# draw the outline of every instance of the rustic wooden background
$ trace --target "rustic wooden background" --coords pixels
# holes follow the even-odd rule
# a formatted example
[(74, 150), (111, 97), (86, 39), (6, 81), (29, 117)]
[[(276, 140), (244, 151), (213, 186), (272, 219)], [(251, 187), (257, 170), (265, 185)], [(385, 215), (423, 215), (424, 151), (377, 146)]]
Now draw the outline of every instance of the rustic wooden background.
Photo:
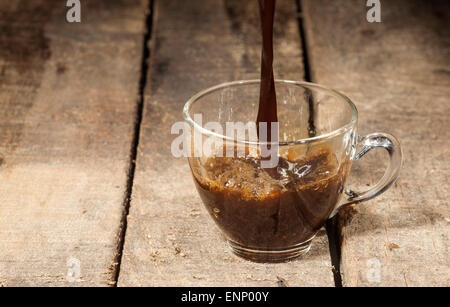
[[(450, 286), (450, 275), (448, 250), (450, 229), (449, 199), (450, 97), (450, 9), (448, 1), (382, 1), (382, 23), (367, 23), (365, 0), (278, 0), (275, 30), (275, 74), (277, 78), (312, 81), (336, 88), (353, 99), (359, 109), (361, 134), (377, 131), (388, 131), (400, 138), (404, 153), (404, 166), (400, 178), (392, 188), (380, 197), (342, 212), (319, 233), (309, 254), (295, 261), (279, 264), (257, 264), (243, 260), (230, 253), (197, 196), (186, 160), (171, 157), (171, 124), (182, 119), (181, 110), (184, 102), (195, 92), (218, 83), (239, 79), (257, 78), (259, 74), (260, 34), (256, 1), (226, 0), (90, 0), (83, 2), (81, 24), (67, 23), (65, 1), (54, 0), (0, 1), (0, 286), (336, 286)], [(383, 167), (376, 153), (355, 169), (353, 184), (365, 185), (375, 183)], [(81, 279), (72, 283), (66, 276), (72, 269), (72, 259), (80, 260)], [(375, 265), (379, 264), (380, 279), (371, 278)]]

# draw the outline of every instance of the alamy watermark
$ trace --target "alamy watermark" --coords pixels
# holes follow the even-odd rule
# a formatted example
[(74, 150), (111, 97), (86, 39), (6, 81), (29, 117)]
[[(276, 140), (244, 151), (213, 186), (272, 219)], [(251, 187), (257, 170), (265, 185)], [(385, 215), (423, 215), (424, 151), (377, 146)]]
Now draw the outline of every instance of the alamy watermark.
[[(248, 156), (261, 157), (261, 168), (272, 168), (277, 166), (279, 157), (278, 154), (279, 127), (278, 122), (271, 123), (268, 129), (268, 123), (260, 121), (258, 129), (255, 122), (227, 122), (223, 124), (216, 122), (208, 122), (203, 125), (203, 118), (201, 114), (194, 114), (193, 119), (198, 126), (197, 128), (193, 128), (186, 123), (182, 122), (177, 122), (172, 125), (171, 130), (171, 134), (178, 135), (172, 142), (171, 147), (171, 152), (174, 157), (230, 157), (239, 158)], [(268, 130), (270, 131), (270, 143), (264, 140), (268, 140)]]
[(366, 264), (367, 266), (366, 277), (368, 282), (373, 283), (380, 283), (381, 281), (381, 263), (379, 259), (377, 258), (370, 258), (372, 259), (368, 259)]
[[(81, 0), (67, 0), (66, 5), (69, 9), (67, 10), (66, 17), (67, 22), (72, 23), (81, 23)], [(377, 23), (381, 22), (381, 4), (380, 0), (367, 0), (366, 5), (369, 8), (366, 15), (366, 20), (370, 23), (378, 22)]]
[[(67, 10), (66, 17), (67, 22), (72, 23), (81, 23), (81, 0), (67, 0), (66, 5), (69, 9)], [(377, 23), (381, 22), (381, 4), (380, 0), (367, 0), (366, 5), (369, 8), (366, 15), (366, 20), (370, 23), (378, 22)]]
[(66, 277), (67, 281), (71, 283), (76, 282), (81, 282), (81, 263), (79, 259), (72, 257), (71, 257), (67, 260), (66, 264), (68, 269), (67, 270)]
[(367, 0), (366, 6), (371, 8), (367, 11), (367, 13), (366, 18), (369, 23), (377, 22), (377, 23), (381, 22), (381, 5), (380, 0)]
[(79, 23), (81, 22), (81, 5), (80, 0), (67, 0), (66, 5), (66, 6), (70, 8), (67, 10), (66, 17), (67, 22), (72, 23), (76, 22)]

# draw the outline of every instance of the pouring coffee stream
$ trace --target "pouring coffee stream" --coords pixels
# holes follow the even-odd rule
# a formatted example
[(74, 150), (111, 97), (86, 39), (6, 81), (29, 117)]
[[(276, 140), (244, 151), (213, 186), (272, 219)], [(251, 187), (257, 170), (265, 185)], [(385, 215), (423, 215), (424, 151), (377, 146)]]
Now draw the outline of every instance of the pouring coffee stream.
[[(257, 127), (258, 139), (263, 142), (272, 142), (272, 134), (271, 136), (272, 123), (278, 123), (277, 104), (276, 93), (273, 69), (273, 30), (276, 0), (258, 0), (260, 16), (262, 37), (261, 68), (261, 81), (259, 105), (257, 119)], [(309, 93), (308, 97), (308, 109), (309, 113), (308, 120), (308, 136), (312, 137), (316, 136), (316, 130), (314, 120), (314, 107), (312, 93)], [(266, 138), (268, 139), (261, 139), (260, 132), (260, 123), (264, 123), (267, 123)]]
[[(261, 22), (262, 42), (261, 65), (261, 75), (260, 96), (257, 120), (257, 125), (258, 139), (263, 142), (266, 141), (269, 143), (272, 141), (278, 142), (278, 130), (276, 134), (276, 140), (272, 140), (272, 129), (276, 128), (272, 125), (278, 122), (277, 105), (275, 85), (273, 70), (273, 30), (275, 7), (275, 0), (258, 0)], [(281, 204), (280, 199), (275, 200), (276, 211), (273, 216), (273, 219), (275, 223), (274, 234), (278, 232), (280, 220), (279, 217)], [(278, 177), (277, 167), (273, 167), (265, 170), (273, 179)], [(267, 123), (265, 135), (267, 139), (261, 138), (260, 129), (260, 124), (263, 122)]]
[(260, 96), (257, 120), (257, 126), (258, 138), (261, 138), (260, 131), (260, 126), (263, 122), (267, 123), (266, 140), (259, 140), (265, 142), (272, 142), (271, 133), (272, 123), (278, 122), (277, 109), (277, 104), (273, 68), (273, 29), (275, 6), (275, 0), (258, 0), (261, 21), (262, 43), (261, 68), (261, 77)]

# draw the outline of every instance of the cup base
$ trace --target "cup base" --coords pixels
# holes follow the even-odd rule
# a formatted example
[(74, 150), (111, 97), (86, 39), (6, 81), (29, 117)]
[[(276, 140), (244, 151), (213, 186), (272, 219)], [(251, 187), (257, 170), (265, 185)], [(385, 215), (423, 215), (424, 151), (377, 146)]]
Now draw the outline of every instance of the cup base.
[(286, 249), (258, 249), (245, 247), (239, 244), (232, 241), (227, 241), (229, 246), (234, 254), (247, 260), (258, 262), (284, 262), (298, 257), (305, 254), (311, 249), (312, 239), (305, 242)]

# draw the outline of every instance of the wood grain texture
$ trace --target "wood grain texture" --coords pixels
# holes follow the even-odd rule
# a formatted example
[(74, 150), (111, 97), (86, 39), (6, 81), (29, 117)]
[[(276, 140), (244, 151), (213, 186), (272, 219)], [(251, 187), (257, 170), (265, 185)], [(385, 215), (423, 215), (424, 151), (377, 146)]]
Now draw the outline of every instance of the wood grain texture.
[[(256, 1), (239, 1), (194, 0), (190, 1), (163, 0), (156, 1), (149, 76), (150, 82), (146, 89), (144, 112), (130, 212), (118, 286), (278, 286), (283, 279), (289, 285), (334, 286), (326, 237), (323, 232), (315, 239), (310, 253), (300, 260), (282, 264), (256, 264), (239, 258), (230, 252), (216, 227), (204, 208), (196, 191), (186, 159), (173, 158), (170, 151), (170, 145), (175, 136), (169, 133), (173, 122), (182, 121), (182, 109), (186, 100), (196, 92), (215, 84), (238, 79), (259, 78), (260, 52), (259, 16)], [(275, 76), (299, 80), (303, 78), (301, 47), (294, 1), (283, 0), (278, 2), (275, 33)]]
[[(13, 286), (110, 285), (114, 276), (116, 250), (125, 194), (138, 93), (146, 1), (89, 1), (88, 5), (82, 7), (82, 22), (78, 24), (67, 23), (65, 1), (1, 1), (0, 6), (0, 246), (0, 286)], [(81, 263), (81, 280), (70, 284), (66, 278), (69, 268), (66, 261), (76, 257)]]
[[(450, 286), (450, 260), (448, 253), (450, 226), (449, 196), (450, 102), (450, 10), (448, 1), (382, 1), (382, 23), (367, 23), (365, 2), (344, 0), (333, 1), (317, 0), (302, 0), (313, 80), (335, 88), (347, 94), (357, 105), (360, 115), (360, 133), (365, 134), (372, 131), (387, 131), (398, 137), (403, 146), (404, 165), (399, 179), (393, 187), (380, 197), (341, 213), (340, 220), (342, 235), (342, 274), (344, 286)], [(361, 184), (372, 184), (383, 174), (379, 159), (371, 158), (353, 174)], [(380, 265), (380, 280), (376, 279), (376, 260)]]

